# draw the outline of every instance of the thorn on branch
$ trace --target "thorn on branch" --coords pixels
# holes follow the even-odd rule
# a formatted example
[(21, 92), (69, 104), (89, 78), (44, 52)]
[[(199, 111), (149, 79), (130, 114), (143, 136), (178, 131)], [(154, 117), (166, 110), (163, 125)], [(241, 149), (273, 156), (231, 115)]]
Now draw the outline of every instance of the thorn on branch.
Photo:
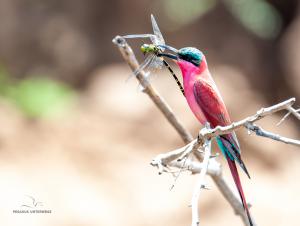
[(284, 117), (275, 125), (278, 126), (284, 121), (292, 114), (298, 119), (300, 120), (299, 117), (300, 119), (300, 109), (297, 109), (297, 110), (290, 106), (290, 107), (287, 108), (288, 112), (288, 113), (284, 115)]

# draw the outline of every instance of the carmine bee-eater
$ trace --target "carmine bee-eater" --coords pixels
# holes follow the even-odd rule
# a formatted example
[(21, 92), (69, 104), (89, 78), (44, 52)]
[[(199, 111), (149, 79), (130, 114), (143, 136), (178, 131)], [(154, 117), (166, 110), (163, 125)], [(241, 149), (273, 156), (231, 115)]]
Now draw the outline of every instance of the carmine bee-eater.
[[(180, 68), (182, 73), (185, 97), (190, 108), (200, 123), (204, 125), (208, 122), (212, 128), (219, 126), (226, 126), (232, 123), (231, 121), (225, 105), (220, 93), (208, 69), (206, 59), (202, 52), (195, 48), (187, 47), (176, 51), (176, 55), (170, 54), (161, 54), (161, 56), (165, 56), (174, 59)], [(250, 225), (253, 225), (241, 183), (236, 165), (237, 162), (250, 179), (250, 176), (241, 158), (240, 147), (235, 133), (233, 131), (232, 133), (219, 136), (216, 139), (218, 145), (227, 161), (236, 186), (238, 191), (244, 208), (248, 217)], [(173, 47), (168, 49), (174, 51)]]

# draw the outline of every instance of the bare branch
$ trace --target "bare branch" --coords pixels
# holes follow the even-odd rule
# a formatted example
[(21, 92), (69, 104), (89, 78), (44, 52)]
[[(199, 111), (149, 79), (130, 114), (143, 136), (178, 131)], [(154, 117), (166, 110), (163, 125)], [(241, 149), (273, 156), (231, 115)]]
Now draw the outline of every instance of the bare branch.
[[(168, 166), (170, 167), (174, 167), (181, 168), (182, 166), (182, 162), (185, 161), (185, 167), (190, 171), (193, 173), (200, 173), (203, 168), (203, 163), (189, 159), (184, 160), (179, 158), (185, 154), (186, 156), (188, 155), (187, 150), (193, 150), (194, 146), (197, 141), (196, 139), (192, 141), (192, 142), (185, 146), (181, 148), (165, 153), (157, 155), (151, 162), (151, 165), (156, 167), (159, 169), (159, 173), (161, 173), (164, 171), (164, 167)], [(221, 165), (213, 158), (211, 158), (208, 165), (208, 169), (207, 170), (209, 175), (220, 175), (221, 173)]]
[(278, 141), (288, 144), (291, 144), (300, 147), (300, 140), (296, 140), (289, 138), (284, 137), (277, 134), (272, 133), (267, 131), (256, 125), (251, 123), (249, 123), (245, 125), (246, 128), (254, 132), (255, 132), (256, 135), (272, 139)]
[[(291, 98), (291, 99), (267, 108), (263, 108), (254, 115), (246, 118), (240, 121), (232, 123), (231, 125), (224, 127), (217, 127), (213, 129), (209, 129), (205, 128), (201, 129), (199, 136), (200, 141), (196, 139), (192, 141), (187, 145), (183, 147), (167, 153), (158, 155), (152, 162), (160, 162), (166, 165), (170, 165), (174, 166), (177, 159), (183, 158), (186, 154), (196, 150), (202, 147), (203, 143), (208, 139), (221, 135), (229, 133), (239, 128), (244, 127), (256, 133), (256, 135), (262, 136), (289, 144), (299, 146), (300, 141), (287, 138), (283, 137), (279, 135), (268, 132), (257, 126), (252, 123), (257, 121), (269, 115), (279, 111), (287, 109), (295, 102), (295, 98)], [(234, 209), (236, 214), (240, 215), (245, 225), (248, 225), (248, 220), (245, 216), (244, 211), (241, 207), (239, 199), (231, 193), (231, 191), (226, 182), (222, 176), (222, 172), (218, 162), (213, 159), (211, 159), (208, 164), (207, 168), (208, 170), (207, 172), (212, 178), (224, 196)], [(204, 168), (203, 163), (188, 162), (187, 167), (194, 173), (201, 172)], [(194, 226), (196, 217), (194, 212), (193, 223)], [(199, 152), (194, 152), (195, 155), (199, 155)], [(203, 159), (202, 155), (199, 159)]]
[[(267, 108), (263, 108), (254, 115), (224, 127), (218, 126), (213, 129), (208, 129), (204, 127), (200, 130), (198, 139), (200, 140), (195, 139), (185, 146), (183, 147), (167, 153), (158, 155), (153, 161), (161, 161), (165, 165), (172, 161), (176, 159), (180, 159), (190, 152), (196, 150), (201, 147), (206, 139), (212, 138), (220, 135), (227, 134), (239, 128), (244, 127), (255, 132), (257, 135), (262, 136), (289, 144), (299, 146), (300, 141), (280, 136), (281, 135), (274, 134), (264, 130), (260, 127), (253, 124), (253, 122), (257, 121), (269, 115), (284, 109), (288, 109), (290, 105), (295, 102), (295, 97), (285, 101)], [(200, 157), (201, 159), (204, 157)]]
[[(203, 162), (193, 161), (191, 159), (187, 159), (186, 161), (185, 159), (185, 166), (188, 170), (194, 174), (199, 173), (200, 173), (204, 166)], [(210, 159), (209, 162), (207, 170), (207, 174), (211, 176), (214, 176), (219, 175), (222, 173), (221, 170), (221, 164), (213, 159)], [(176, 161), (176, 160), (169, 163), (168, 162), (168, 166), (180, 168), (182, 166), (182, 162), (180, 161)]]
[(191, 204), (192, 208), (192, 226), (198, 226), (199, 224), (199, 218), (198, 201), (199, 203), (201, 189), (205, 188), (206, 186), (205, 178), (208, 168), (210, 158), (211, 154), (211, 140), (205, 140), (204, 147), (204, 149), (205, 153), (204, 152), (203, 167), (199, 175), (199, 179), (194, 191)]
[[(229, 133), (239, 128), (244, 127), (253, 131), (258, 135), (270, 138), (279, 141), (299, 146), (299, 141), (287, 138), (268, 132), (253, 124), (255, 122), (273, 113), (286, 109), (297, 118), (300, 120), (300, 114), (291, 106), (295, 103), (295, 98), (292, 98), (276, 105), (267, 108), (263, 108), (254, 115), (224, 127), (217, 127), (213, 129), (209, 129), (203, 128), (199, 133), (199, 139), (193, 139), (190, 133), (186, 130), (162, 97), (160, 95), (156, 89), (152, 86), (146, 78), (146, 73), (142, 70), (136, 77), (144, 89), (144, 91), (152, 100), (179, 134), (183, 140), (187, 145), (179, 149), (163, 154), (158, 155), (152, 160), (151, 164), (159, 168), (159, 173), (170, 171), (168, 167), (182, 167), (182, 160), (188, 156), (192, 152), (197, 159), (203, 163), (201, 163), (187, 159), (184, 166), (193, 173), (200, 173), (200, 179), (196, 188), (197, 189), (203, 185), (203, 178), (206, 173), (210, 175), (220, 191), (231, 206), (236, 214), (241, 217), (245, 225), (250, 225), (240, 200), (231, 189), (223, 177), (220, 165), (214, 158), (209, 158), (210, 154), (206, 149), (204, 156), (198, 150), (208, 140), (217, 136)], [(116, 36), (113, 41), (118, 47), (124, 59), (134, 72), (139, 66), (139, 65), (132, 50), (125, 40), (125, 39), (119, 36)], [(197, 225), (198, 220), (198, 211), (195, 207), (193, 210), (193, 225)], [(194, 193), (196, 198), (193, 198), (193, 206), (195, 206), (200, 194)]]
[(225, 127), (218, 126), (213, 129), (208, 129), (204, 128), (200, 131), (199, 135), (202, 140), (209, 138), (215, 137), (221, 135), (230, 133), (235, 130), (241, 127), (244, 127), (250, 123), (256, 122), (257, 121), (265, 117), (274, 113), (282, 110), (287, 109), (293, 104), (295, 103), (295, 98), (290, 98), (290, 99), (272, 106), (270, 107), (260, 109), (255, 115), (246, 118), (237, 122), (234, 122), (228, 126), (223, 126)]

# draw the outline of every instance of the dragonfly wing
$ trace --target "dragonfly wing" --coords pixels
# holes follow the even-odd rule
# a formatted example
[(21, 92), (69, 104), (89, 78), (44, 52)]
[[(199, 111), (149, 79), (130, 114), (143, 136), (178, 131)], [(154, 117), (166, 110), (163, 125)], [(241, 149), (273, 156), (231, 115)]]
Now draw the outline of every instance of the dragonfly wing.
[[(132, 74), (133, 75), (128, 76), (130, 77), (126, 79), (126, 82), (134, 76), (136, 76), (143, 70), (148, 66), (151, 65), (152, 61), (155, 60), (155, 55), (149, 55), (139, 67), (139, 68), (136, 69)], [(150, 74), (150, 72), (146, 72), (145, 75), (147, 80), (149, 78)]]
[(150, 65), (155, 58), (157, 56), (153, 55), (149, 55), (139, 67), (139, 68), (134, 71), (134, 76), (136, 76), (144, 69), (149, 65)]
[(159, 57), (155, 57), (149, 66), (149, 67), (154, 68), (162, 69), (160, 68), (162, 68), (164, 64), (162, 59)]
[(153, 42), (152, 40), (156, 38), (155, 35), (151, 34), (133, 34), (129, 35), (121, 36), (124, 38), (150, 38), (152, 42)]
[(126, 79), (126, 82), (132, 78), (133, 76), (137, 76), (141, 71), (149, 65), (150, 65), (153, 60), (154, 60), (155, 56), (156, 55), (149, 55), (139, 67)]
[(165, 45), (165, 42), (161, 32), (153, 15), (151, 13), (151, 19), (153, 30), (155, 36), (151, 38), (150, 38), (152, 42), (156, 45)]

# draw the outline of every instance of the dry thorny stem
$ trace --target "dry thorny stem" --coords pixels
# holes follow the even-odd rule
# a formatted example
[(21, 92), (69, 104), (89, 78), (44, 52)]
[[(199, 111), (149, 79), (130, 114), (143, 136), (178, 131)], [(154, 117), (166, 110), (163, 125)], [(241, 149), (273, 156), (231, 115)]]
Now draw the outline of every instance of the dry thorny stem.
[[(193, 173), (199, 173), (199, 180), (196, 185), (191, 204), (192, 208), (192, 226), (199, 226), (198, 204), (200, 196), (200, 192), (202, 188), (206, 188), (205, 178), (206, 174), (210, 175), (220, 191), (232, 207), (235, 213), (240, 216), (245, 226), (249, 224), (242, 205), (239, 198), (235, 194), (224, 179), (221, 166), (211, 154), (211, 139), (220, 135), (229, 133), (243, 127), (249, 131), (253, 131), (256, 135), (265, 137), (271, 139), (300, 147), (300, 141), (288, 138), (269, 132), (254, 124), (254, 122), (279, 111), (285, 110), (288, 112), (279, 123), (281, 123), (291, 114), (295, 117), (300, 120), (300, 109), (296, 110), (292, 106), (295, 102), (295, 97), (270, 107), (260, 109), (257, 113), (242, 120), (235, 122), (228, 126), (222, 127), (219, 126), (212, 129), (204, 127), (200, 131), (197, 139), (193, 139), (190, 133), (184, 128), (182, 124), (175, 115), (170, 107), (157, 91), (146, 78), (146, 73), (142, 70), (136, 77), (143, 88), (143, 92), (147, 94), (175, 129), (186, 144), (184, 147), (162, 154), (157, 155), (151, 162), (152, 165), (158, 167), (159, 173), (168, 172), (175, 173), (171, 170), (175, 168), (180, 169), (190, 170)], [(132, 50), (123, 37), (117, 36), (112, 40), (118, 47), (124, 59), (134, 72), (138, 67), (140, 67)], [(193, 160), (187, 158), (191, 153), (195, 157)], [(257, 224), (253, 222), (255, 226)]]

